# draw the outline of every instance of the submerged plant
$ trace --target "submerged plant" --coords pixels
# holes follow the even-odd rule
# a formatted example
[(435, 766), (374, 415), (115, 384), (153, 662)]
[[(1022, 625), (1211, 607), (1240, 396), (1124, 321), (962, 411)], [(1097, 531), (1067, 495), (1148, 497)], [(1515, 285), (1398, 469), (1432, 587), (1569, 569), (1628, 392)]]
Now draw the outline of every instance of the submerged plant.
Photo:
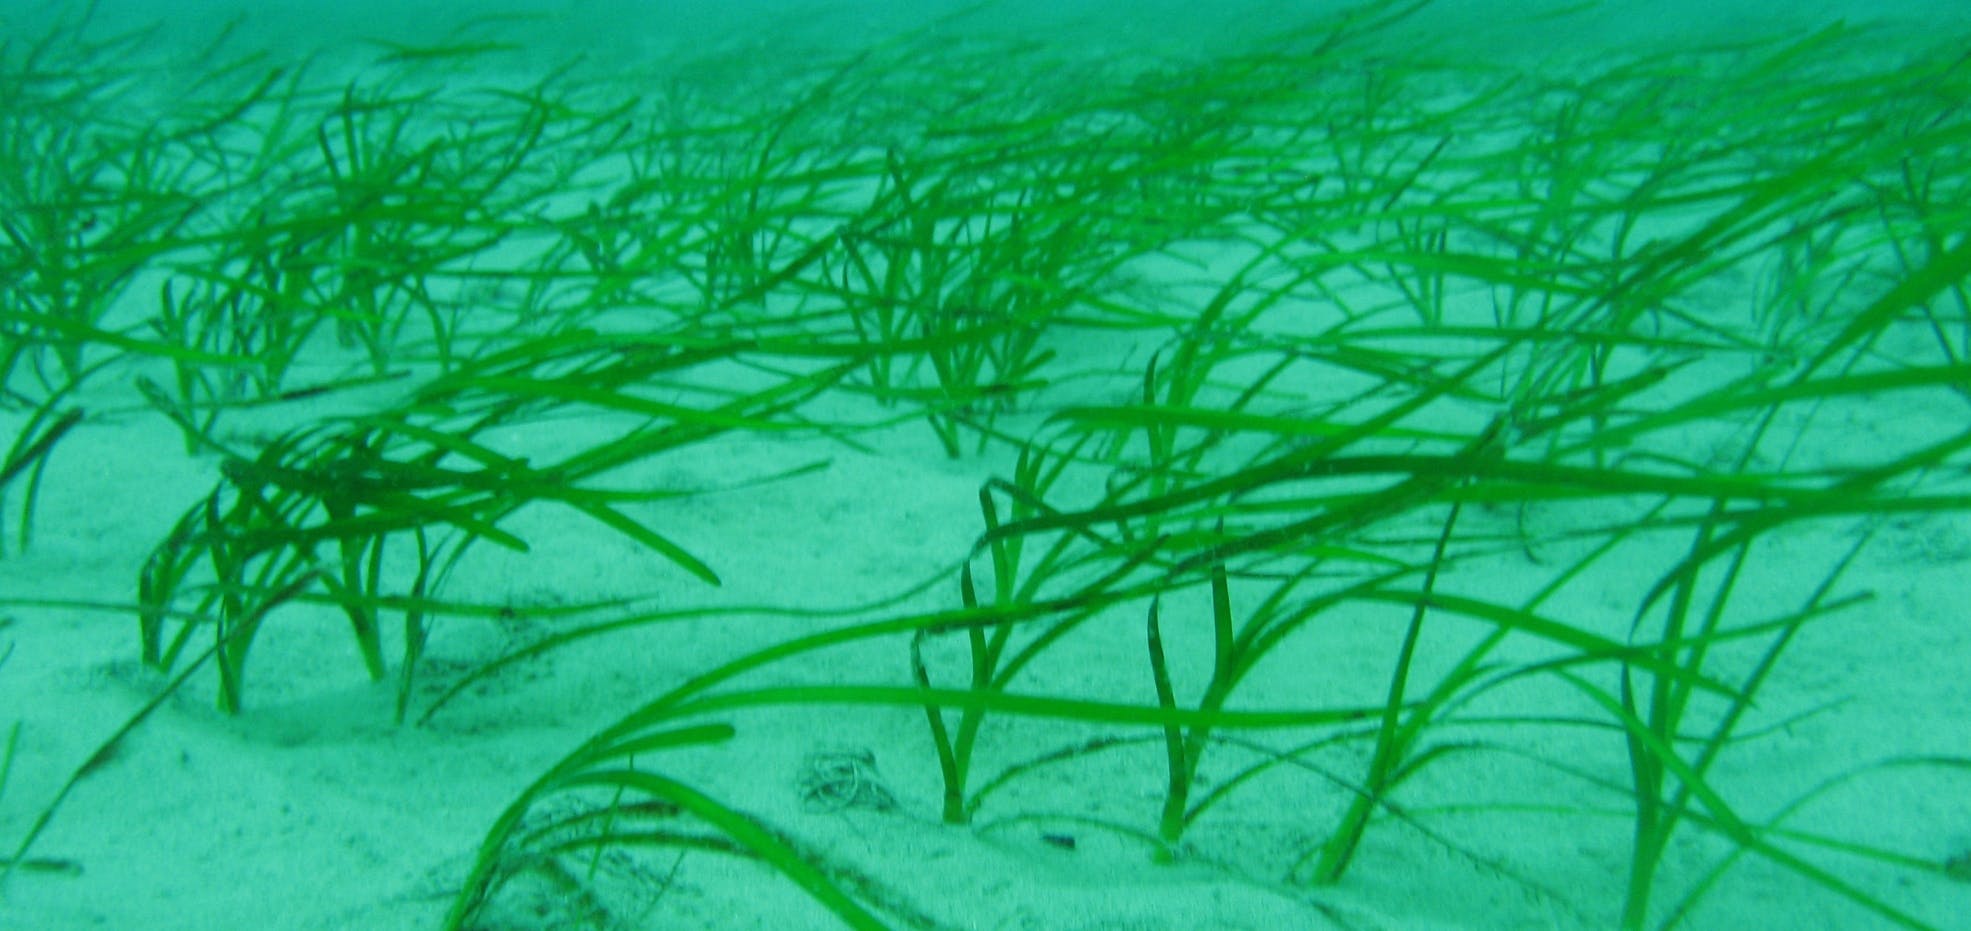
[[(217, 638), (230, 645), (218, 655), (222, 706), (237, 711), (244, 661), (269, 593), (303, 582), (318, 586), (345, 612), (371, 678), (387, 672), (376, 611), (389, 603), (406, 604), (405, 676), (422, 641), (429, 594), (468, 549), (481, 540), (525, 552), (526, 542), (498, 526), (502, 519), (529, 504), (556, 502), (618, 532), (708, 584), (719, 582), (712, 569), (680, 545), (625, 513), (623, 507), (680, 495), (672, 490), (621, 491), (587, 485), (589, 479), (737, 427), (773, 428), (774, 419), (826, 387), (840, 373), (826, 369), (701, 407), (646, 396), (637, 390), (671, 373), (720, 362), (756, 344), (710, 344), (687, 351), (661, 339), (580, 337), (547, 338), (483, 358), (420, 387), (413, 401), (400, 408), (342, 418), (286, 432), (254, 452), (236, 451), (209, 435), (202, 442), (222, 452), (222, 480), (210, 495), (189, 509), (145, 565), (138, 584), (144, 662), (171, 669), (199, 625), (185, 624), (167, 640), (165, 622), (180, 597), (196, 597), (198, 615), (212, 614)], [(544, 466), (500, 450), (491, 436), (526, 417), (583, 409), (622, 426)], [(386, 546), (392, 539), (412, 543), (416, 566), (404, 590), (386, 589)]]
[[(1158, 753), (1166, 787), (1148, 825), (1068, 811), (1061, 818), (1136, 841), (1162, 859), (1211, 843), (1207, 815), (1239, 806), (1275, 780), (1312, 780), (1341, 798), (1282, 864), (1308, 882), (1341, 882), (1393, 821), (1547, 899), (1568, 898), (1507, 858), (1466, 845), (1436, 820), (1458, 810), (1546, 810), (1585, 820), (1606, 817), (1588, 803), (1440, 798), (1469, 759), (1522, 759), (1633, 810), (1626, 927), (1685, 922), (1731, 862), (1753, 856), (1901, 925), (1926, 922), (1821, 863), (1803, 844), (1891, 863), (1897, 853), (1744, 815), (1712, 765), (1749, 736), (1745, 722), (1789, 644), (1863, 602), (1841, 584), (1854, 547), (1796, 605), (1752, 611), (1732, 598), (1734, 583), (1782, 533), (1812, 522), (1958, 512), (1965, 503), (1947, 479), (1963, 466), (1962, 435), (1852, 464), (1797, 458), (1820, 442), (1814, 412), (1857, 405), (1881, 392), (1949, 392), (1959, 381), (1965, 244), (1905, 219), (1870, 228), (1870, 192), (1934, 190), (1934, 172), (1895, 187), (1892, 150), (1855, 133), (1833, 148), (1756, 147), (1702, 111), (1669, 143), (1642, 101), (1681, 99), (1713, 63), (1700, 57), (1543, 88), (1474, 81), (1462, 98), (1416, 106), (1374, 82), (1299, 177), (1252, 168), (1235, 177), (1251, 233), (1226, 236), (1240, 260), (1191, 307), (1131, 310), (1094, 280), (1059, 291), (1118, 327), (1156, 328), (1168, 337), (1116, 404), (1073, 404), (1052, 414), (1049, 435), (980, 498), (991, 593), (962, 565), (957, 610), (879, 619), (760, 648), (635, 710), (532, 786), (491, 835), (455, 923), (484, 901), (512, 827), (528, 808), (593, 785), (668, 805), (695, 792), (635, 766), (630, 749), (716, 722), (720, 739), (736, 738), (748, 707), (918, 706), (942, 777), (943, 820), (995, 829), (1048, 813), (994, 813), (1016, 784), (1113, 754)], [(891, 151), (874, 179), (876, 211), (821, 260), (859, 335), (898, 350), (979, 269), (1023, 281), (1019, 271), (991, 264), (997, 204), (954, 155)], [(1019, 691), (1021, 672), (1131, 612), (1146, 620), (1148, 701)], [(1377, 704), (1325, 702), (1278, 665), (1347, 617), (1393, 620), (1391, 663)], [(817, 651), (884, 636), (909, 639), (908, 679), (779, 685), (771, 674)], [(1627, 631), (1579, 614), (1579, 593), (1619, 574), (1613, 568), (1681, 533), (1689, 541), (1644, 590), (1609, 590), (1636, 611)], [(877, 917), (762, 837), (758, 820), (715, 805), (693, 811), (756, 840), (743, 843), (856, 928)], [(1702, 831), (1727, 843), (1722, 864), (1664, 910), (1658, 865), (1677, 831)], [(991, 761), (983, 720), (1029, 715), (1095, 730), (1010, 764)], [(1551, 733), (1616, 739), (1631, 761), (1627, 783), (1546, 750)], [(1737, 84), (1753, 95), (1787, 92), (1766, 83), (1819, 39), (1755, 49)], [(1720, 277), (1772, 257), (1762, 303), (1709, 312)], [(1202, 589), (1207, 606), (1185, 656), (1172, 654), (1173, 602)], [(941, 385), (994, 373), (993, 356), (956, 354), (929, 363)], [(1237, 212), (1213, 213), (1214, 184), (1197, 174), (1171, 186), (1223, 229), (1239, 229)], [(1581, 701), (1552, 711), (1497, 710), (1508, 695), (1559, 685)], [(1203, 83), (1197, 99), (1274, 120), (1280, 96), (1211, 97), (1233, 85)], [(1931, 330), (1937, 358), (1897, 358), (1881, 347), (1888, 331)], [(1279, 123), (1259, 123), (1225, 158), (1308, 138)], [(1061, 478), (1095, 474), (1101, 494), (1072, 505), (1050, 501)], [(905, 400), (908, 368), (867, 369), (872, 395)], [(1919, 131), (1917, 153), (1953, 151), (1963, 132), (1956, 122)], [(1072, 159), (1028, 163), (1063, 188), (1079, 181)], [(1261, 687), (1290, 704), (1260, 712), (1239, 701)], [(1900, 267), (1858, 243), (1905, 241)], [(1233, 602), (1244, 589), (1262, 592), (1249, 612)], [(1518, 582), (1487, 583), (1506, 560)]]
[[(666, 529), (667, 501), (689, 491), (632, 471), (725, 436), (829, 438), (866, 453), (891, 426), (928, 423), (943, 454), (991, 463), (971, 549), (932, 555), (906, 593), (839, 606), (707, 604), (648, 610), (616, 601), (460, 676), (423, 716), (465, 699), (465, 685), (580, 640), (692, 618), (798, 617), (802, 630), (752, 641), (737, 623), (720, 661), (662, 684), (528, 783), (487, 830), (444, 922), (465, 929), (529, 882), (567, 898), (569, 920), (622, 920), (598, 892), (622, 851), (712, 853), (756, 860), (852, 928), (956, 922), (891, 894), (882, 869), (853, 868), (694, 772), (692, 756), (749, 739), (756, 712), (906, 715), (921, 722), (928, 784), (884, 787), (886, 806), (927, 797), (946, 826), (990, 833), (1043, 824), (1050, 844), (1098, 831), (1163, 862), (1212, 863), (1302, 885), (1350, 882), (1423, 844), (1592, 924), (1659, 929), (1695, 924), (1744, 861), (1902, 927), (1943, 923), (1839, 858), (1929, 877), (1962, 868), (1808, 821), (1813, 801), (1882, 773), (1963, 774), (1971, 761), (1947, 754), (1828, 761), (1793, 798), (1769, 805), (1722, 762), (1825, 710), (1773, 707), (1796, 646), (1872, 610), (1856, 566), (1901, 524), (1954, 520), (1970, 507), (1971, 431), (1876, 428), (1884, 405), (1930, 405), (1948, 425), (1971, 385), (1971, 249), (1962, 50), (1865, 55), (1849, 30), (1528, 70), (1433, 53), (1395, 30), (1427, 3), (1380, 1), (1262, 41), (1184, 59), (1082, 61), (1025, 41), (951, 42), (942, 24), (841, 54), (713, 57), (626, 91), (573, 65), (521, 82), (453, 83), (446, 72), (506, 54), (505, 42), (385, 47), (374, 71), (336, 82), (233, 62), (171, 119), (138, 126), (116, 112), (123, 45), (41, 44), (0, 54), (7, 180), (0, 253), (0, 405), (23, 414), (0, 461), (0, 486), (26, 522), (61, 441), (98, 416), (162, 416), (217, 475), (136, 570), (140, 658), (183, 679), (210, 659), (224, 708), (241, 708), (258, 633), (304, 605), (339, 611), (370, 677), (394, 677), (401, 719), (433, 624), (492, 609), (444, 591), (482, 542), (524, 553), (514, 514), (549, 504), (633, 542), (654, 561), (715, 586), (710, 558)], [(1540, 844), (1470, 837), (1460, 818), (1557, 818), (1624, 873), (1585, 894), (1558, 887)], [(857, 789), (804, 780), (798, 791), (852, 805), (869, 774), (854, 754), (834, 757)], [(126, 377), (144, 403), (81, 411), (114, 377)], [(1809, 532), (1851, 535), (1814, 564), (1788, 551)], [(292, 418), (256, 435), (232, 429), (250, 411)], [(1751, 597), (1753, 579), (1786, 573), (1785, 597)], [(727, 487), (817, 471), (805, 458)], [(1115, 792), (1114, 772), (1151, 776), (1141, 792)], [(944, 608), (901, 606), (956, 586)]]

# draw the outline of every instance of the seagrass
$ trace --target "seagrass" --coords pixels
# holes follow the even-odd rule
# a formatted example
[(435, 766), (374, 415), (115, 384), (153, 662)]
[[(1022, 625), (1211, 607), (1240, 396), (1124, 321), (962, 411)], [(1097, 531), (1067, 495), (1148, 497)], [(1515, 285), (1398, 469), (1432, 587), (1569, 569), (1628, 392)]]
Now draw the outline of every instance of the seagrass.
[[(975, 920), (975, 913), (918, 914), (786, 831), (666, 763), (753, 736), (751, 715), (787, 710), (920, 717), (941, 821), (981, 833), (1060, 821), (1117, 838), (1159, 861), (1203, 861), (1257, 810), (1301, 840), (1264, 854), (1270, 882), (1346, 883), (1401, 836), (1447, 852), (1588, 923), (1651, 929), (1692, 925), (1748, 860), (1873, 920), (1922, 929), (1946, 922), (1845, 867), (1855, 862), (1934, 882), (1948, 866), (1805, 821), (1813, 802), (1886, 772), (1971, 772), (1963, 757), (1915, 754), (1829, 763), (1801, 796), (1758, 807), (1719, 762), (1812, 713), (1776, 718), (1760, 701), (1800, 640), (1869, 610), (1852, 568), (1891, 523), (1961, 516), (1971, 429), (1842, 451), (1841, 424), (1882, 404), (1949, 402), (1971, 381), (1971, 243), (1963, 235), (1971, 125), (1951, 102), (1971, 79), (1949, 48), (1880, 53), (1849, 28), (1524, 71), (1413, 43), (1424, 2), (1379, 2), (1199, 56), (1089, 62), (1022, 38), (952, 42), (945, 23), (826, 56), (716, 52), (639, 96), (570, 65), (512, 82), (443, 79), (521, 50), (481, 36), (369, 49), (376, 70), (351, 79), (232, 58), (159, 130), (120, 113), (136, 36), (92, 45), (65, 31), (3, 55), (7, 127), (69, 154), (6, 195), (0, 390), (26, 416), (0, 465), (27, 518), (61, 440), (94, 425), (73, 400), (84, 385), (126, 375), (139, 397), (125, 413), (163, 418), (218, 474), (136, 572), (134, 613), (141, 659), (184, 680), (211, 662), (227, 709), (242, 706), (257, 634), (303, 607), (339, 610), (370, 678), (394, 679), (399, 719), (431, 722), (488, 677), (589, 638), (711, 625), (745, 646), (645, 696), (522, 788), (482, 838), (443, 926), (472, 927), (524, 871), (547, 868), (578, 889), (609, 848), (685, 849), (755, 859), (857, 929)], [(691, 488), (618, 485), (626, 471), (729, 436), (828, 438), (865, 453), (917, 422), (943, 457), (1006, 463), (979, 487), (977, 537), (903, 590), (831, 607), (717, 601), (720, 570), (664, 522)], [(499, 610), (447, 585), (482, 543), (526, 553), (510, 517), (535, 504), (559, 507), (706, 589), (707, 605), (659, 608), (640, 598), (578, 600), (537, 638), (456, 677), (419, 709), (414, 683), (431, 626)], [(1625, 868), (1593, 902), (1459, 832), (1464, 815), (1559, 817)], [(1132, 809), (1069, 791), (1038, 811), (1022, 792), (1098, 764), (1160, 773), (1159, 797)], [(1795, 534), (1855, 528), (1852, 540), (1776, 605), (1743, 594)], [(1102, 639), (1111, 685), (1076, 692), (1037, 685), (1048, 663), (1083, 661)], [(1449, 789), (1502, 760), (1551, 776), (1541, 792)], [(507, 442), (512, 428), (564, 418), (596, 427), (552, 454)], [(1383, 668), (1324, 669), (1321, 643), (1373, 637)], [(229, 424), (300, 401), (326, 403), (298, 424), (241, 436)], [(857, 663), (826, 679), (838, 652), (873, 646), (898, 657), (888, 676)], [(759, 618), (801, 619), (803, 632), (767, 642), (741, 640)], [(1334, 804), (1272, 812), (1269, 797), (1318, 791)], [(1579, 608), (1596, 585), (1621, 609), (1614, 625)], [(29, 849), (86, 764), (8, 861), (32, 867)], [(818, 457), (730, 488), (822, 472)], [(1341, 699), (1322, 689), (1345, 672), (1374, 686)], [(130, 287), (140, 273), (164, 277), (154, 299)], [(946, 608), (903, 606), (942, 590)]]

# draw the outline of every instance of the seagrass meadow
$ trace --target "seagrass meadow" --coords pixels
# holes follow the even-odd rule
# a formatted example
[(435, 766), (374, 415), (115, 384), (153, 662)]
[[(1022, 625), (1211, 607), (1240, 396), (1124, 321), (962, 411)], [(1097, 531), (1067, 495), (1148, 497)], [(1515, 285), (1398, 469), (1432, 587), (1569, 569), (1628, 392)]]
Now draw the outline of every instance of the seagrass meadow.
[(749, 14), (748, 29), (569, 40), (567, 14), (489, 14), (403, 30), (274, 42), (256, 18), (124, 26), (86, 4), (0, 18), (0, 928), (502, 929), (1951, 929), (1971, 918), (1971, 23), (1802, 23), (1562, 42), (1583, 8), (1526, 9), (1488, 31), (1430, 1), (1381, 0), (1203, 31), (1064, 19), (1040, 28), (991, 2), (874, 25), (852, 13)]

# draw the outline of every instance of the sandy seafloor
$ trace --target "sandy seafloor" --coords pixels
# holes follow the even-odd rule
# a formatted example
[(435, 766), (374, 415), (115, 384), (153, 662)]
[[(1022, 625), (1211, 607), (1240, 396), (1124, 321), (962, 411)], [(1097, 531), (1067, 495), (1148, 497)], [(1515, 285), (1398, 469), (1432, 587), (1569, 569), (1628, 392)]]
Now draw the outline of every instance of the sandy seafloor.
[[(724, 659), (820, 623), (746, 617), (674, 623), (572, 646), (502, 672), (418, 727), (392, 724), (390, 684), (365, 679), (342, 617), (326, 608), (284, 609), (255, 646), (245, 714), (220, 715), (207, 676), (194, 678), (78, 784), (32, 852), (76, 869), (17, 872), (0, 893), (0, 929), (81, 929), (433, 929), (485, 829), (528, 780), (625, 709)], [(1288, 886), (1254, 869), (1278, 843), (1300, 842), (1292, 815), (1309, 798), (1245, 799), (1204, 856), (1167, 866), (1089, 830), (1072, 851), (1047, 840), (1073, 828), (1011, 817), (1050, 809), (1050, 792), (1150, 828), (1162, 785), (1155, 754), (1110, 754), (1060, 776), (1073, 784), (1011, 792), (971, 830), (937, 823), (938, 776), (920, 713), (831, 709), (747, 714), (738, 741), (665, 760), (668, 771), (870, 875), (945, 927), (999, 931), (1583, 928), (1612, 922), (1621, 888), (1626, 821), (1477, 811), (1436, 823), (1469, 850), (1515, 850), (1513, 876), (1397, 824), (1374, 830), (1348, 880), (1328, 889)], [(645, 595), (664, 608), (696, 604), (852, 605), (953, 568), (979, 532), (978, 485), (1012, 466), (1004, 454), (947, 461), (922, 425), (904, 425), (853, 450), (823, 439), (722, 438), (664, 458), (622, 481), (705, 488), (821, 459), (829, 469), (760, 487), (664, 502), (649, 517), (722, 573), (724, 588), (712, 592), (619, 536), (553, 508), (527, 509), (509, 523), (534, 549), (525, 559), (485, 546), (451, 580), (452, 591), (514, 607), (511, 619), (445, 619), (433, 633), (430, 692), (454, 670), (498, 656), (528, 636), (529, 611), (581, 599)], [(1715, 777), (1751, 810), (1768, 810), (1849, 760), (1971, 751), (1971, 527), (1941, 518), (1896, 529), (1870, 550), (1847, 584), (1875, 593), (1867, 608), (1810, 628), (1765, 692), (1776, 708), (1833, 707), (1733, 753)], [(84, 405), (101, 411), (62, 443), (45, 487), (32, 549), (0, 556), (0, 598), (128, 601), (138, 565), (183, 509), (211, 489), (216, 464), (186, 455), (178, 432), (144, 410), (119, 379), (100, 379)], [(0, 850), (9, 849), (73, 771), (163, 684), (137, 665), (135, 621), (128, 613), (0, 606), (16, 623), (0, 633), (0, 729), (20, 721), (19, 750), (0, 805)], [(749, 862), (696, 852), (642, 855), (608, 863), (586, 883), (627, 928), (820, 929), (836, 925), (787, 881)], [(1950, 795), (1967, 783), (1887, 776), (1815, 803), (1816, 820), (1941, 861), (1971, 849), (1971, 794)], [(1688, 922), (1705, 929), (1877, 927), (1883, 921), (1773, 866), (1747, 860)], [(1134, 619), (1033, 672), (1033, 688), (1142, 690), (1140, 661), (1103, 666), (1103, 650), (1141, 650)], [(818, 810), (800, 798), (803, 767), (829, 754), (867, 755), (896, 806)], [(1822, 567), (1850, 542), (1842, 526), (1818, 526), (1774, 543), (1785, 558), (1748, 578), (1746, 601), (1794, 602), (1806, 567)], [(1890, 878), (1871, 864), (1854, 867), (1865, 888), (1944, 927), (1971, 928), (1971, 885)], [(544, 878), (523, 877), (497, 915), (501, 928), (571, 928), (586, 905)], [(1858, 433), (1910, 438), (1957, 427), (1961, 404), (1847, 412)], [(1665, 3), (1580, 33), (1580, 41), (1685, 25), (1719, 7)], [(901, 650), (846, 652), (801, 677), (825, 682), (906, 670)], [(1355, 643), (1363, 662), (1330, 666), (1337, 694), (1372, 694), (1387, 673), (1379, 646)], [(1025, 722), (994, 733), (1005, 747), (1063, 747), (1098, 734)], [(229, 418), (228, 430), (274, 429), (317, 411), (301, 404)], [(693, 20), (710, 31), (773, 12), (758, 2)], [(1695, 841), (1671, 852), (1669, 875), (1718, 852)], [(955, 582), (906, 603), (930, 609), (956, 600)], [(1836, 4), (1787, 4), (1803, 21), (1845, 12)], [(1528, 779), (1528, 771), (1455, 769), (1460, 778)], [(560, 423), (535, 439), (551, 446), (584, 428)], [(1583, 753), (1620, 771), (1616, 744)], [(1620, 612), (1584, 597), (1557, 610)], [(307, 14), (307, 3), (270, 4), (270, 16)], [(322, 33), (364, 28), (332, 15)], [(1771, 8), (1742, 7), (1738, 19), (1761, 20)], [(8, 437), (19, 417), (0, 413)]]

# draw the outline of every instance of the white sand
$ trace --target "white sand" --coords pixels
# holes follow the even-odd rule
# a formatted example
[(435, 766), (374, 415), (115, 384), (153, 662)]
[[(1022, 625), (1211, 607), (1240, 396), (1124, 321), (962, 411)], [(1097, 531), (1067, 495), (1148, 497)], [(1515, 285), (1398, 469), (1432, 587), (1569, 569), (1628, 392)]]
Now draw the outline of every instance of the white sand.
[[(578, 644), (496, 675), (418, 727), (391, 724), (391, 684), (367, 681), (342, 618), (326, 608), (281, 610), (253, 650), (244, 715), (217, 713), (209, 674), (195, 677), (76, 787), (31, 853), (76, 869), (17, 872), (0, 893), (0, 929), (433, 929), (491, 821), (535, 775), (621, 713), (723, 660), (828, 622), (740, 616), (669, 624)], [(939, 825), (937, 766), (920, 712), (838, 708), (742, 713), (733, 743), (673, 754), (651, 764), (786, 832), (831, 861), (875, 877), (895, 900), (952, 928), (1030, 931), (1329, 928), (1580, 928), (1611, 924), (1625, 879), (1627, 826), (1617, 798), (1493, 756), (1464, 757), (1436, 766), (1412, 788), (1421, 800), (1550, 802), (1608, 809), (1608, 816), (1524, 814), (1496, 808), (1422, 817), (1429, 833), (1392, 821), (1372, 828), (1353, 873), (1335, 888), (1282, 882), (1288, 851), (1314, 840), (1347, 798), (1321, 778), (1277, 779), (1200, 822), (1182, 863), (1157, 866), (1138, 848), (1050, 814), (1108, 818), (1153, 831), (1162, 787), (1162, 748), (1153, 742), (1048, 771), (990, 801), (973, 828)], [(956, 605), (956, 565), (980, 530), (978, 484), (1011, 468), (1005, 455), (948, 462), (921, 424), (866, 437), (868, 454), (817, 438), (724, 437), (611, 478), (611, 484), (702, 489), (826, 458), (828, 470), (751, 489), (641, 506), (634, 512), (712, 564), (726, 583), (715, 591), (568, 510), (530, 508), (507, 524), (534, 546), (526, 558), (481, 546), (445, 594), (514, 607), (512, 621), (440, 620), (418, 708), (461, 669), (512, 650), (544, 625), (529, 610), (583, 599), (649, 595), (657, 605), (851, 606), (942, 574), (944, 580), (899, 609)], [(1887, 527), (1846, 582), (1872, 599), (1808, 629), (1767, 686), (1753, 730), (1825, 705), (1825, 710), (1730, 752), (1713, 779), (1748, 816), (1763, 819), (1818, 783), (1867, 760), (1971, 750), (1969, 529), (1962, 519), (1917, 519)], [(113, 376), (82, 400), (93, 416), (59, 447), (43, 496), (33, 548), (0, 557), (0, 599), (129, 603), (143, 556), (218, 475)], [(16, 623), (0, 632), (0, 729), (20, 722), (20, 747), (0, 805), (0, 850), (9, 849), (93, 750), (160, 691), (161, 680), (136, 664), (136, 621), (128, 611), (0, 605)], [(538, 874), (521, 877), (496, 912), (503, 928), (569, 927), (592, 904), (637, 929), (823, 929), (833, 921), (784, 879), (754, 864), (703, 852), (656, 851), (611, 858), (589, 879), (587, 903)], [(1971, 848), (1971, 794), (1931, 773), (1887, 773), (1831, 792), (1801, 812), (1798, 824), (1943, 860)], [(1791, 873), (1747, 858), (1689, 920), (1693, 928), (1867, 929), (1883, 922)], [(1022, 690), (1147, 699), (1141, 615), (1132, 609), (1094, 624), (1021, 680)], [(1290, 654), (1329, 702), (1375, 702), (1384, 683), (1401, 616), (1339, 618)], [(1750, 570), (1738, 603), (1782, 614), (1850, 543), (1857, 526), (1833, 521), (1775, 535)], [(1830, 856), (1836, 874), (1944, 926), (1971, 914), (1971, 890)], [(1899, 445), (1961, 428), (1958, 398), (1898, 398), (1894, 407), (1845, 409), (1858, 442)], [(805, 766), (865, 754), (896, 807), (817, 811), (800, 798)], [(905, 682), (906, 644), (889, 640), (768, 673), (758, 681)], [(1141, 734), (1123, 729), (1002, 721), (986, 729), (980, 772), (1097, 737)], [(1547, 610), (1615, 637), (1626, 627), (1634, 578), (1590, 583)], [(1540, 734), (1541, 747), (1619, 782), (1626, 775), (1616, 734)], [(1693, 838), (1671, 849), (1664, 876), (1675, 887), (1717, 860), (1723, 845)], [(1166, 606), (1167, 637), (1195, 643), (1204, 606), (1191, 598)], [(296, 404), (226, 421), (235, 432), (292, 423), (315, 409)], [(525, 441), (543, 456), (581, 440), (594, 425), (558, 424)], [(1422, 664), (1433, 671), (1475, 632), (1444, 621)], [(1627, 565), (1669, 566), (1681, 541), (1656, 538)], [(1501, 707), (1526, 713), (1561, 695), (1529, 689)], [(1593, 520), (1595, 513), (1534, 513), (1535, 528)], [(1516, 556), (1465, 575), (1511, 580)], [(1214, 748), (1204, 773), (1223, 772), (1237, 754)], [(13, 437), (20, 416), (0, 414), (0, 436)]]

